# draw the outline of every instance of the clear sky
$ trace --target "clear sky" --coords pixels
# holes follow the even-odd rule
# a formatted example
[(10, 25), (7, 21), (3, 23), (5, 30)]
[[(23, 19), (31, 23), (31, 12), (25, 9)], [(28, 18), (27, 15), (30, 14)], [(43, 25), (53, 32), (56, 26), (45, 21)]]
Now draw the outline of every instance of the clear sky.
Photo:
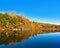
[(0, 12), (12, 12), (12, 11), (16, 13), (16, 14), (20, 14), (24, 16), (23, 17), (29, 18), (30, 20), (35, 21), (49, 23), (56, 24), (60, 24), (60, 0), (0, 0)]

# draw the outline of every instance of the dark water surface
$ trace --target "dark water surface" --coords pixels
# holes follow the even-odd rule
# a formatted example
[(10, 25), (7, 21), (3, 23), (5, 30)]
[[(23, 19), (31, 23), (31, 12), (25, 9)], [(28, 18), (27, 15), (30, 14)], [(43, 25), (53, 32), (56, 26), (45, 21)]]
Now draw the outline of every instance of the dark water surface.
[(43, 34), (36, 35), (32, 37), (28, 37), (30, 38), (21, 42), (19, 42), (13, 45), (3, 45), (5, 44), (1, 45), (0, 44), (0, 48), (60, 48), (60, 33), (59, 32), (55, 33)]

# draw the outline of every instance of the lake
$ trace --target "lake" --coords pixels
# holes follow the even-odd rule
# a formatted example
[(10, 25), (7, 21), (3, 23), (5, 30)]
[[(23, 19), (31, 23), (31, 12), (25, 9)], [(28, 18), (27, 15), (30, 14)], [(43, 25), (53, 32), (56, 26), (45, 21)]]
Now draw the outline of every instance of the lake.
[(24, 40), (21, 42), (17, 42), (16, 44), (12, 45), (3, 45), (5, 44), (1, 45), (0, 44), (0, 48), (60, 48), (60, 33), (58, 32), (56, 33), (51, 33), (45, 34), (41, 34), (29, 37), (29, 39), (25, 40)]

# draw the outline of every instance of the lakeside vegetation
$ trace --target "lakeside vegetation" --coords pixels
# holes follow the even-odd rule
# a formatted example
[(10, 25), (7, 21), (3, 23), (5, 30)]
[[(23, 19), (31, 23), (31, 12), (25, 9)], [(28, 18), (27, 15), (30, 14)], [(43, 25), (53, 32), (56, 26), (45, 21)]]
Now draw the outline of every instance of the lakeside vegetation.
[(17, 42), (19, 42), (23, 40), (27, 39), (31, 36), (33, 36), (39, 34), (47, 33), (54, 32), (60, 32), (60, 25), (48, 24), (44, 23), (40, 23), (32, 21), (28, 20), (30, 19), (24, 18), (21, 16), (17, 16), (19, 15), (5, 13), (5, 14), (0, 13), (0, 44), (13, 44)]

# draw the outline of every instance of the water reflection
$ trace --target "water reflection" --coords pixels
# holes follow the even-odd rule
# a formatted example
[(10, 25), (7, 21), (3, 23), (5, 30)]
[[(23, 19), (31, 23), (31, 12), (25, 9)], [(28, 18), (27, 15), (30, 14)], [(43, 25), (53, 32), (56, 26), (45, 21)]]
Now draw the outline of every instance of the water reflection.
[(0, 45), (0, 48), (13, 48), (11, 47), (16, 48), (60, 48), (60, 33), (52, 33), (48, 34), (44, 34), (36, 35), (33, 37), (34, 36), (29, 37), (29, 39), (21, 41), (23, 42), (18, 42), (12, 45), (13, 44), (6, 45), (2, 44), (4, 45)]
[(0, 42), (1, 40), (0, 44), (15, 44), (16, 42), (20, 42), (24, 40), (26, 40), (31, 36), (37, 35), (38, 34), (49, 33), (54, 31), (57, 32), (58, 31), (59, 33), (59, 30), (48, 30), (36, 29), (35, 30), (29, 29), (31, 30), (27, 29), (28, 30), (24, 29), (20, 30), (22, 29), (19, 30), (15, 29), (13, 30), (4, 30), (4, 31), (0, 33)]

